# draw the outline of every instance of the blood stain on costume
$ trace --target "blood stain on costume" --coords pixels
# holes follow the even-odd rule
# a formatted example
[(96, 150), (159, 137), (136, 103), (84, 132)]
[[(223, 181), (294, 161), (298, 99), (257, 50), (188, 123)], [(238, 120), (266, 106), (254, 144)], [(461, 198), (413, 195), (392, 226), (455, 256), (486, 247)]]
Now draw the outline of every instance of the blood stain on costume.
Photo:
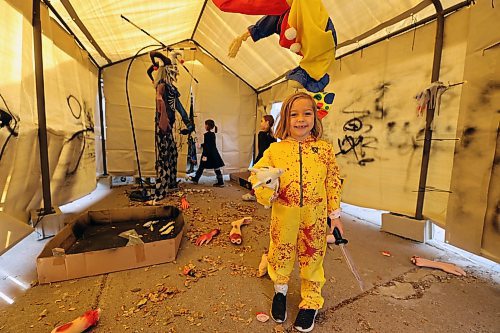
[[(295, 181), (293, 181), (288, 184), (282, 189), (279, 190), (278, 197), (282, 202), (283, 205), (287, 206), (298, 205), (299, 199), (299, 194), (297, 189), (292, 188), (292, 184), (295, 183), (299, 183)], [(298, 185), (297, 188), (299, 187)]]
[(313, 226), (311, 226), (304, 228), (302, 232), (306, 238), (303, 240), (305, 248), (304, 252), (304, 256), (305, 255), (309, 257), (312, 257), (316, 254), (317, 250), (316, 248), (310, 245), (314, 239), (313, 234)]

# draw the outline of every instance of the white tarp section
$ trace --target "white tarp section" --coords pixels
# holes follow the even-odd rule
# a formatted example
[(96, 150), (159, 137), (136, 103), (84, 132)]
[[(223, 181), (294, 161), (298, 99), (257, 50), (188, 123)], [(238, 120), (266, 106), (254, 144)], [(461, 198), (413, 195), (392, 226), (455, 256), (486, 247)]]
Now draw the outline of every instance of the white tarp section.
[[(70, 4), (91, 35), (107, 57), (113, 62), (133, 56), (140, 47), (157, 43), (134, 26), (123, 19), (122, 15), (140, 27), (165, 44), (170, 45), (191, 38), (203, 5), (203, 0), (152, 1), (134, 0), (70, 0)], [(105, 65), (106, 61), (97, 52), (82, 32), (68, 13), (63, 0), (52, 0), (50, 2), (75, 34), (100, 65)]]
[[(181, 66), (177, 86), (181, 95), (180, 100), (188, 114), (190, 105), (189, 94), (191, 87), (194, 95), (194, 107), (196, 132), (199, 142), (203, 141), (204, 125), (205, 119), (213, 119), (218, 128), (217, 145), (225, 164), (224, 173), (236, 172), (247, 168), (252, 155), (252, 151), (255, 117), (256, 94), (253, 90), (212, 58), (199, 50), (193, 51), (184, 50), (185, 65), (199, 82), (195, 82)], [(106, 100), (106, 137), (108, 172), (112, 175), (137, 175), (137, 168), (125, 88), (125, 74), (130, 61), (126, 61), (104, 69), (104, 85)], [(154, 125), (155, 105), (155, 90), (146, 74), (146, 70), (152, 64), (148, 56), (141, 56), (133, 62), (129, 77), (129, 94), (136, 136), (142, 175), (156, 177), (154, 165), (155, 159)], [(184, 128), (178, 113), (174, 128), (175, 138), (179, 154), (178, 163), (178, 175), (182, 176), (186, 172), (187, 137), (179, 134), (180, 128)], [(190, 48), (195, 44), (189, 44)], [(198, 148), (198, 154), (202, 153)]]
[[(47, 134), (48, 138), (49, 170), (51, 181), (52, 202), (54, 206), (79, 198), (93, 190), (96, 182), (93, 123), (96, 101), (97, 82), (96, 69), (89, 61), (85, 52), (79, 48), (71, 37), (63, 31), (59, 25), (49, 18), (47, 9), (42, 6), (41, 17), (43, 34), (42, 38), (44, 69)], [(10, 122), (19, 136), (9, 138), (8, 127), (2, 127), (0, 133), (0, 143), (3, 154), (0, 160), (0, 210), (25, 221), (30, 210), (40, 208), (42, 198), (41, 177), (38, 143), (38, 119), (36, 105), (35, 82), (33, 52), (33, 31), (31, 25), (31, 2), (17, 2), (1, 1), (0, 9), (8, 20), (4, 29), (0, 30), (4, 48), (0, 56), (3, 78), (0, 82), (0, 93), (3, 99), (0, 103), (0, 108), (7, 109), (18, 123)]]
[[(131, 24), (122, 19), (123, 15), (163, 43), (168, 45), (192, 38), (235, 72), (255, 89), (259, 88), (296, 66), (301, 58), (278, 45), (277, 34), (254, 44), (250, 39), (244, 43), (236, 59), (229, 59), (226, 54), (231, 41), (245, 31), (249, 25), (253, 24), (261, 17), (222, 12), (209, 0), (157, 0), (153, 1), (125, 0), (52, 0), (50, 2), (100, 65), (106, 65), (106, 61), (91, 44), (68, 12), (64, 2), (69, 3), (95, 42), (112, 62), (133, 56), (139, 48), (156, 42)], [(436, 13), (430, 0), (398, 0), (372, 1), (322, 0), (336, 28), (339, 45), (349, 41), (354, 43), (337, 50), (337, 56), (401, 28), (409, 26)], [(442, 0), (445, 9), (463, 1), (457, 0)], [(366, 31), (372, 31), (371, 37), (361, 38)], [(402, 18), (392, 22), (395, 17)], [(196, 25), (200, 16), (199, 25)]]

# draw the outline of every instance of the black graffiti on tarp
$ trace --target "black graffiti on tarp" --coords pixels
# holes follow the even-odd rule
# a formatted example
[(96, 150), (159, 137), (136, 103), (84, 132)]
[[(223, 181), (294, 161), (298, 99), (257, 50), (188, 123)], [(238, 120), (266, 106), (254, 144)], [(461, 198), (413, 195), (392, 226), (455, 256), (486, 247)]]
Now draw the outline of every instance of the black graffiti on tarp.
[(387, 126), (387, 131), (386, 142), (390, 148), (394, 148), (402, 155), (416, 150), (424, 145), (417, 141), (424, 137), (425, 129), (421, 128), (416, 135), (413, 135), (410, 130), (410, 121), (405, 121), (402, 126), (395, 121), (391, 121), (386, 124)]
[(344, 135), (344, 137), (338, 139), (339, 152), (335, 155), (347, 155), (348, 153), (352, 153), (356, 160), (356, 164), (363, 166), (376, 160), (372, 157), (368, 157), (367, 154), (366, 149), (377, 149), (376, 144), (378, 143), (378, 139), (374, 136), (368, 135), (373, 129), (373, 125), (366, 122), (372, 114), (370, 110), (341, 110), (342, 113), (351, 115), (352, 117), (345, 122), (343, 126), (343, 131), (349, 133)]
[[(348, 110), (347, 108), (341, 111), (344, 114), (350, 115), (352, 117), (344, 123), (343, 128), (344, 132), (347, 132), (344, 137), (338, 140), (338, 145), (340, 150), (336, 155), (345, 155), (351, 153), (354, 155), (357, 165), (364, 166), (375, 161), (375, 157), (367, 156), (367, 149), (378, 149), (379, 139), (372, 135), (367, 135), (373, 131), (374, 125), (369, 121), (374, 120), (380, 120), (387, 116), (388, 110), (383, 104), (385, 95), (391, 84), (390, 82), (383, 82), (375, 87), (376, 97), (374, 101), (374, 111), (368, 109), (358, 110)], [(361, 98), (356, 98), (348, 107), (360, 101)]]
[(0, 94), (0, 98), (2, 99), (5, 109), (0, 108), (0, 130), (5, 128), (9, 133), (0, 150), (0, 161), (2, 158), (5, 150), (9, 142), (12, 137), (18, 137), (18, 130), (20, 119), (16, 115), (12, 113), (5, 100), (2, 94)]
[(375, 91), (379, 93), (375, 100), (375, 111), (374, 118), (377, 119), (382, 119), (387, 116), (388, 112), (388, 108), (384, 108), (384, 97), (390, 86), (390, 82), (383, 82), (377, 87), (376, 87)]
[(373, 149), (377, 149), (375, 144), (378, 143), (378, 139), (373, 136), (364, 135), (372, 131), (373, 127), (371, 124), (366, 124), (363, 122), (363, 118), (369, 117), (371, 113), (369, 110), (353, 111), (347, 110), (343, 110), (342, 113), (352, 114), (356, 116), (346, 121), (343, 126), (344, 132), (350, 132), (341, 139), (338, 139), (338, 144), (340, 151), (335, 155), (337, 156), (341, 154), (345, 155), (352, 152), (359, 166), (364, 166), (368, 163), (375, 162), (374, 158), (366, 156), (366, 149), (370, 148)]
[(500, 81), (488, 81), (486, 85), (481, 91), (479, 97), (479, 105), (483, 106), (488, 105), (491, 103), (491, 99), (495, 92), (496, 93), (499, 89), (500, 91)]
[(370, 132), (373, 128), (374, 127), (370, 124), (363, 124), (362, 120), (360, 118), (354, 117), (346, 122), (343, 126), (343, 130), (346, 131), (358, 132), (359, 131), (364, 127), (365, 128), (363, 132), (361, 133), (366, 133)]
[[(86, 138), (88, 133), (94, 133), (93, 113), (92, 108), (87, 107), (86, 101), (83, 101), (83, 105), (74, 95), (70, 94), (66, 98), (69, 110), (72, 115), (75, 119), (80, 120), (83, 127), (84, 128), (72, 134), (70, 138), (64, 144), (71, 143), (76, 140), (80, 140), (80, 147), (77, 151), (77, 158), (73, 161), (71, 163), (66, 171), (66, 176), (70, 176), (76, 173), (80, 164), (82, 158), (86, 150), (88, 151), (88, 158), (95, 158), (95, 152), (91, 149), (86, 149), (88, 144)], [(82, 112), (84, 116), (82, 119)]]
[(472, 143), (474, 135), (475, 135), (477, 130), (476, 129), (475, 127), (467, 127), (467, 128), (463, 130), (462, 137), (462, 145), (466, 148)]

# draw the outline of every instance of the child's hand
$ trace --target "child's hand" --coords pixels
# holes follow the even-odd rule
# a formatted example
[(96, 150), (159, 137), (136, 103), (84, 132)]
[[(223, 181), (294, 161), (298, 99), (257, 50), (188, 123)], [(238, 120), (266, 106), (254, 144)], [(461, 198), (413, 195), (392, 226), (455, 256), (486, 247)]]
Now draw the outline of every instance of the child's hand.
[(204, 156), (200, 159), (205, 162), (207, 161), (207, 157), (205, 156)]
[(276, 190), (271, 196), (269, 200), (271, 204), (272, 203), (278, 198), (278, 193)]

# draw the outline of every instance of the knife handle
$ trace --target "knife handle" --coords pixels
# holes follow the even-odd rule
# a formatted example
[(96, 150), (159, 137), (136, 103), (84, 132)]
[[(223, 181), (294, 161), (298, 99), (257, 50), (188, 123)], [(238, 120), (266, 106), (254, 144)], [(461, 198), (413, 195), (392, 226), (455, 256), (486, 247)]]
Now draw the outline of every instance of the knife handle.
[(342, 236), (339, 229), (336, 226), (333, 231), (333, 234), (335, 239), (335, 243), (336, 245), (347, 244), (348, 242), (348, 240), (342, 237)]

